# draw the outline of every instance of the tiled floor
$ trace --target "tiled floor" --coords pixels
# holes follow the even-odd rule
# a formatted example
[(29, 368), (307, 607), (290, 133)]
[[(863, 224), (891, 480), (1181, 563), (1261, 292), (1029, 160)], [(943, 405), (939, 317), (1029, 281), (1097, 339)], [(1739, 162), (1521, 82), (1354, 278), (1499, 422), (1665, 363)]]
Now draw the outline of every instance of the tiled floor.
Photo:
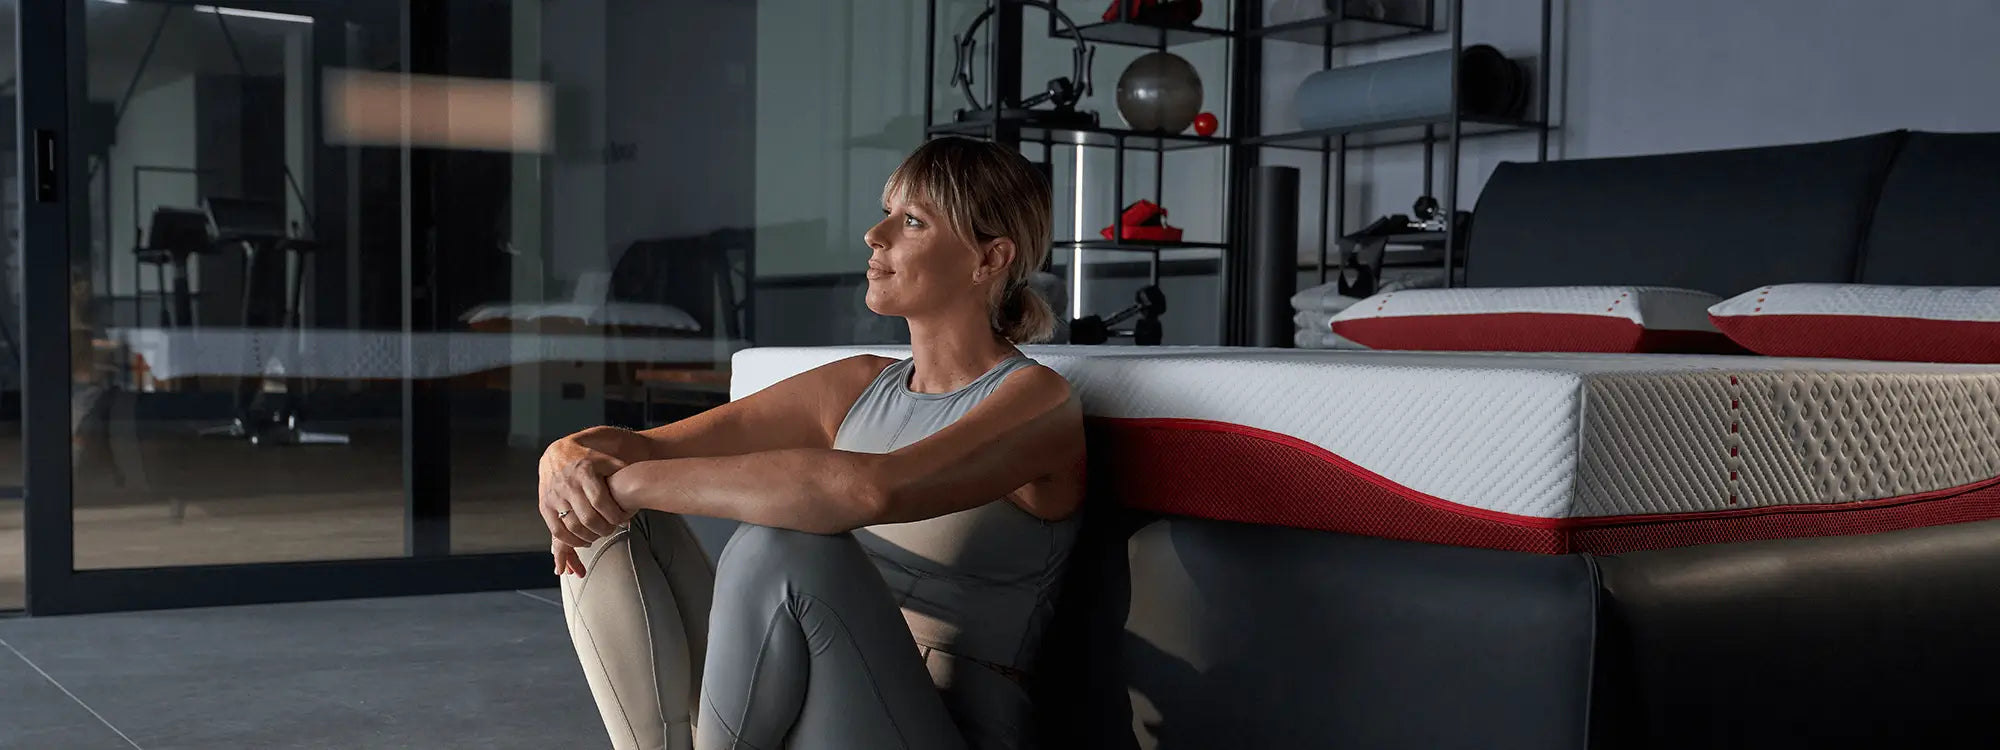
[(33, 750), (377, 748), (576, 748), (608, 745), (564, 627), (554, 590), (0, 620), (0, 749)]

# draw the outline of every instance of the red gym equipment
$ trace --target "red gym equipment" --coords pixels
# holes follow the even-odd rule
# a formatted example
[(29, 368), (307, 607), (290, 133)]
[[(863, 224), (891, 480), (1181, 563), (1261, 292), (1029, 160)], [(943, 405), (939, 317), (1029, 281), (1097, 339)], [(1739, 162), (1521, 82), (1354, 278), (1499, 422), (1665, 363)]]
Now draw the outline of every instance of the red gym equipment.
[(1184, 234), (1181, 228), (1166, 225), (1167, 210), (1151, 201), (1142, 199), (1128, 206), (1121, 214), (1122, 232), (1113, 232), (1118, 227), (1105, 227), (1100, 234), (1107, 239), (1117, 240), (1161, 242), (1178, 242)]
[(1121, 1), (1126, 11), (1125, 21), (1149, 25), (1173, 27), (1190, 27), (1202, 13), (1201, 0), (1113, 0), (1103, 15), (1102, 20), (1112, 22), (1120, 20)]

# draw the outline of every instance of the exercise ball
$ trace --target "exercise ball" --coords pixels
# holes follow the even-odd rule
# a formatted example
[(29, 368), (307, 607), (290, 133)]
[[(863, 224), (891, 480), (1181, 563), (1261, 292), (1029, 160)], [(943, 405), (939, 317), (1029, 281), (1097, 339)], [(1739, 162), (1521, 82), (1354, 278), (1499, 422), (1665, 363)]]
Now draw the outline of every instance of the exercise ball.
[(1128, 127), (1137, 131), (1179, 133), (1187, 129), (1201, 108), (1203, 98), (1202, 81), (1192, 65), (1178, 55), (1156, 50), (1139, 57), (1125, 69), (1117, 84), (1116, 105), (1122, 118)]

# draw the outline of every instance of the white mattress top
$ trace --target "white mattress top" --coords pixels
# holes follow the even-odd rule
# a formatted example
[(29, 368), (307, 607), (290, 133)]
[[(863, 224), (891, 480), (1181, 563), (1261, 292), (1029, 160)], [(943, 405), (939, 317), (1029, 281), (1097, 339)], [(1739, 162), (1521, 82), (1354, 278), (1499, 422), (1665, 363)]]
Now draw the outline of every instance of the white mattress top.
[[(1274, 350), (1204, 347), (1046, 347), (1026, 351), (1070, 379), (1091, 417), (1195, 419), (1235, 424), (1307, 441), (1403, 487), (1476, 511), (1546, 519), (1696, 512), (1780, 505), (1841, 503), (1907, 496), (2000, 477), (2000, 366), (1902, 363), (1722, 355), (1629, 355)], [(858, 354), (907, 357), (906, 347), (753, 348), (735, 355), (731, 391), (736, 399), (819, 364)]]

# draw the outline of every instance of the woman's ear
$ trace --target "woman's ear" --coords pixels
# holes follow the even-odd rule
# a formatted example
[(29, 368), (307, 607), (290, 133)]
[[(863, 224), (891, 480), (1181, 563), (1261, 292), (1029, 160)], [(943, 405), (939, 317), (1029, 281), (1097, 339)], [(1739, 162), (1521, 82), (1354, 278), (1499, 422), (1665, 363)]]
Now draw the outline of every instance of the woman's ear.
[(982, 249), (979, 273), (983, 278), (997, 278), (1004, 277), (1014, 261), (1017, 249), (1011, 239), (1002, 237), (988, 241)]

